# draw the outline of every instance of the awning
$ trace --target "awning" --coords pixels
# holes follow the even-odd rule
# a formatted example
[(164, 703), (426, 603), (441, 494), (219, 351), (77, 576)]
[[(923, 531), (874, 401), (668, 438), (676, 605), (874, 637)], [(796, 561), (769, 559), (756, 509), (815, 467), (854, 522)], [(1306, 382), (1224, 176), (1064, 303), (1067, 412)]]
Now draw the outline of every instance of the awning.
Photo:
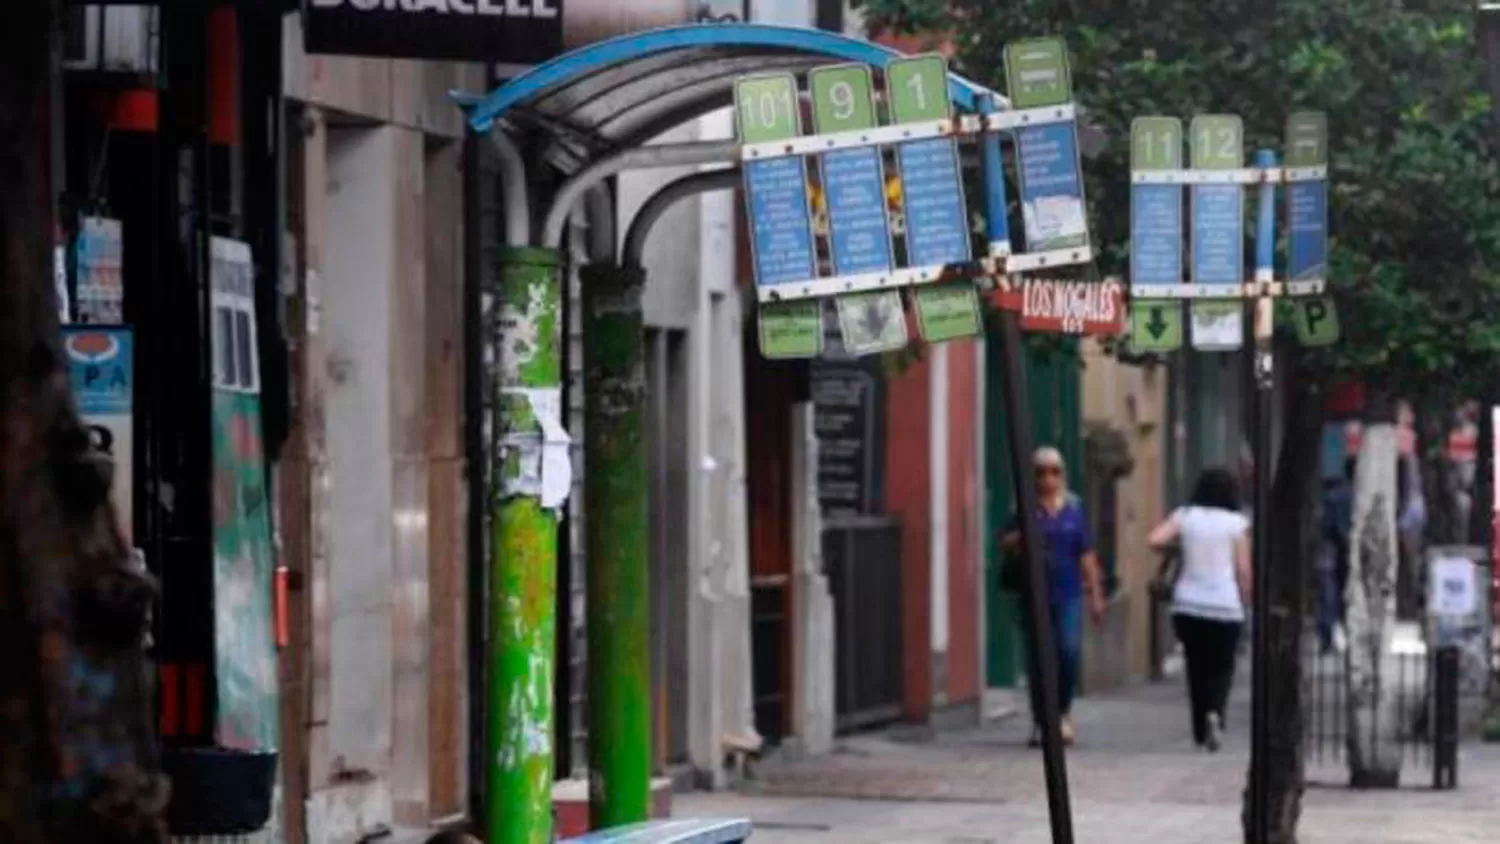
[[(730, 104), (734, 80), (745, 75), (780, 71), (800, 74), (822, 65), (856, 61), (879, 69), (902, 54), (880, 45), (835, 33), (812, 29), (736, 23), (692, 25), (654, 30), (598, 42), (533, 68), (482, 97), (454, 95), (467, 110), (472, 128), (487, 133), (499, 120), (523, 130), (540, 130), (554, 135), (574, 165), (620, 149), (636, 146), (680, 124)], [(973, 113), (989, 89), (950, 73), (950, 95), (957, 110)]]

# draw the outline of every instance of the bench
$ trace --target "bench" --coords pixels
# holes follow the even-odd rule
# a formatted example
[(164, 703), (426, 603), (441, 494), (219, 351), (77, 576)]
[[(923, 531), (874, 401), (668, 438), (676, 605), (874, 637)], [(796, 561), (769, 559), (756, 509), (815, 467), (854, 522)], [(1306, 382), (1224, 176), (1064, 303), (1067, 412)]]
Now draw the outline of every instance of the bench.
[(747, 819), (682, 819), (678, 820), (660, 820), (599, 831), (580, 837), (569, 839), (564, 844), (735, 844), (746, 841), (751, 836), (752, 826)]

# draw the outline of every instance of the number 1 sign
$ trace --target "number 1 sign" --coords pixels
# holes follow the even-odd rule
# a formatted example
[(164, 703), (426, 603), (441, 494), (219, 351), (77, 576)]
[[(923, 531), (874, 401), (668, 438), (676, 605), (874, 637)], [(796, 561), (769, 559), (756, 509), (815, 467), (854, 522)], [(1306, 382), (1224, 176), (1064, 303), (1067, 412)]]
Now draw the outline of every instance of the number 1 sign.
[[(972, 254), (966, 207), (955, 140), (941, 137), (903, 143), (896, 149), (901, 176), (908, 262), (917, 267), (969, 262)], [(935, 54), (893, 61), (886, 70), (892, 124), (901, 124), (944, 119), (951, 117), (947, 88), (946, 60)], [(932, 287), (916, 288), (913, 297), (922, 336), (931, 343), (977, 334), (980, 328), (978, 296), (972, 283), (966, 280)]]

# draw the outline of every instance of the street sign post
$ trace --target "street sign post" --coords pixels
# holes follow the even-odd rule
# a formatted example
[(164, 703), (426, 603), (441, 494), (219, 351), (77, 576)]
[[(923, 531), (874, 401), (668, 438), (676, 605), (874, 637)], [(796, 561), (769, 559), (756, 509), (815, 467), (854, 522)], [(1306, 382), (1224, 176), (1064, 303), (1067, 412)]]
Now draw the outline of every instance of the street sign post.
[[(1194, 184), (1191, 189), (1192, 230), (1191, 235), (1191, 278), (1195, 285), (1241, 285), (1245, 280), (1243, 187), (1239, 184)], [(1243, 127), (1240, 117), (1228, 115), (1202, 115), (1192, 120), (1189, 136), (1192, 165), (1195, 170), (1235, 170), (1244, 166)], [(1239, 302), (1193, 301), (1191, 337), (1194, 348), (1206, 351), (1239, 349), (1243, 343), (1242, 307)]]
[[(1014, 136), (1018, 164), (1023, 224), (1028, 252), (1045, 252), (1087, 246), (1088, 236), (1081, 167), (1078, 151), (1076, 119), (1017, 128)], [(1015, 107), (1023, 109), (1063, 105), (1073, 99), (1066, 49), (1060, 39), (1046, 38), (1010, 43), (1005, 50), (1007, 82)]]
[[(820, 160), (822, 180), (827, 207), (832, 265), (837, 276), (889, 270), (892, 265), (892, 246), (884, 196), (885, 178), (879, 147), (867, 146), (839, 149), (823, 153)], [(809, 74), (815, 132), (822, 134), (876, 127), (875, 105), (870, 69), (863, 65), (844, 65), (816, 69)]]
[[(1291, 172), (1302, 171), (1308, 178), (1289, 179), (1287, 190), (1287, 276), (1289, 281), (1300, 282), (1323, 279), (1327, 270), (1328, 240), (1327, 120), (1324, 114), (1316, 112), (1293, 113), (1287, 121), (1284, 153), (1286, 166)], [(1331, 297), (1321, 296), (1316, 298), (1299, 300), (1294, 305), (1294, 325), (1300, 342), (1309, 346), (1324, 346), (1338, 341), (1340, 327), (1336, 307)]]
[[(948, 137), (902, 143), (897, 149), (908, 261), (915, 266), (934, 266), (968, 262), (972, 256), (969, 227), (956, 142)], [(898, 125), (951, 118), (951, 105), (946, 95), (947, 65), (942, 56), (932, 55), (894, 61), (886, 70), (892, 124)], [(978, 333), (978, 295), (971, 282), (937, 291), (919, 288), (912, 293), (919, 327), (928, 343)], [(938, 329), (939, 335), (927, 334), (928, 329)], [(972, 326), (973, 331), (953, 333)]]
[[(820, 155), (820, 174), (827, 211), (829, 251), (834, 274), (841, 276), (886, 272), (893, 266), (893, 249), (885, 199), (884, 164), (879, 146), (857, 146), (827, 151)], [(873, 129), (878, 125), (870, 69), (863, 65), (839, 65), (815, 69), (808, 74), (815, 130), (817, 134)], [(886, 290), (839, 296), (836, 301), (845, 349), (858, 356), (902, 348), (909, 343), (900, 291)]]
[[(1136, 183), (1131, 186), (1131, 237), (1130, 278), (1133, 285), (1180, 285), (1183, 281), (1182, 243), (1183, 237), (1182, 188), (1179, 184)], [(1139, 117), (1131, 123), (1131, 173), (1180, 171), (1183, 164), (1182, 122), (1176, 117)], [(1131, 343), (1137, 351), (1168, 352), (1178, 349), (1182, 342), (1182, 305), (1179, 300), (1133, 300)]]
[[(1274, 150), (1258, 150), (1252, 168), (1243, 167), (1243, 130), (1239, 117), (1211, 114), (1195, 118), (1189, 130), (1192, 168), (1180, 172), (1180, 124), (1170, 118), (1142, 117), (1132, 125), (1131, 283), (1144, 296), (1132, 302), (1131, 346), (1139, 351), (1172, 351), (1182, 343), (1181, 298), (1192, 302), (1192, 346), (1200, 351), (1241, 349), (1247, 313), (1253, 327), (1254, 347), (1246, 357), (1247, 380), (1254, 388), (1248, 430), (1253, 440), (1253, 550), (1252, 749), (1246, 818), (1247, 842), (1266, 844), (1269, 828), (1269, 631), (1271, 582), (1270, 461), (1275, 388), (1274, 319), (1276, 297), (1300, 297), (1323, 293), (1327, 263), (1327, 120), (1319, 113), (1298, 113), (1287, 120), (1287, 167), (1279, 167)], [(1292, 298), (1290, 309), (1297, 338), (1305, 345), (1325, 345), (1338, 339), (1338, 320), (1331, 298)], [(1245, 279), (1243, 185), (1259, 185), (1253, 278)], [(1276, 184), (1287, 183), (1287, 278), (1276, 279)], [(1190, 284), (1181, 283), (1181, 222), (1180, 187), (1191, 184)]]
[[(900, 291), (910, 286), (920, 332), (929, 343), (973, 335), (982, 330), (974, 275), (992, 276), (1002, 312), (999, 335), (1005, 358), (1007, 438), (1031, 583), (1026, 602), (1036, 635), (1029, 639), (1040, 675), (1044, 762), (1054, 843), (1072, 844), (1071, 818), (1060, 728), (1055, 643), (1051, 640), (1042, 535), (1036, 523), (1035, 491), (1029, 482), (1032, 436), (1024, 409), (1026, 393), (1020, 327), (1075, 334), (1119, 334), (1125, 322), (1124, 285), (1117, 279), (1078, 278), (1062, 270), (1092, 262), (1079, 152), (1077, 123), (1065, 46), (1058, 38), (1019, 42), (1005, 51), (1014, 110), (1000, 111), (998, 98), (983, 100), (978, 115), (953, 118), (946, 61), (939, 55), (894, 59), (883, 70), (890, 126), (881, 127), (874, 80), (862, 66), (841, 65), (815, 69), (807, 75), (815, 135), (802, 136), (796, 82), (788, 75), (760, 75), (739, 80), (735, 88), (763, 352), (767, 357), (812, 357), (822, 354), (821, 297), (835, 298), (839, 346), (856, 357), (906, 345), (906, 317)], [(988, 255), (975, 262), (957, 141), (977, 135), (980, 140)], [(1026, 252), (1012, 252), (1000, 133), (1014, 135)], [(810, 197), (827, 219), (814, 228)], [(818, 165), (811, 185), (805, 160), (815, 155)], [(888, 155), (897, 165), (894, 183), (885, 177)], [(889, 211), (899, 198), (901, 227), (895, 226)], [(1180, 311), (1174, 333), (1181, 342)]]
[[(761, 287), (809, 280), (817, 274), (805, 162), (799, 155), (744, 162), (743, 166), (747, 211), (751, 226), (751, 250), (756, 282)], [(742, 142), (755, 143), (790, 139), (800, 135), (801, 113), (795, 78), (790, 73), (741, 78), (734, 87), (735, 110)], [(815, 356), (822, 348), (821, 310), (788, 302), (763, 305), (759, 314), (762, 353), (771, 358)]]

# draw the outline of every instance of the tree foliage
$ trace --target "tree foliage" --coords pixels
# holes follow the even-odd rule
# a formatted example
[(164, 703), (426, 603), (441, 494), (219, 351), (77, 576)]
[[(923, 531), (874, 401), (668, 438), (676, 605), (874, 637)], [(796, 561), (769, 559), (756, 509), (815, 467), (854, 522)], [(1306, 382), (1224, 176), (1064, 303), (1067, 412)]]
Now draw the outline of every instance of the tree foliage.
[(1123, 273), (1128, 256), (1130, 123), (1136, 116), (1234, 113), (1245, 119), (1247, 149), (1281, 149), (1285, 117), (1295, 110), (1319, 109), (1329, 115), (1332, 192), (1330, 278), (1343, 320), (1345, 341), (1316, 355), (1317, 371), (1376, 380), (1414, 398), (1437, 391), (1451, 396), (1473, 391), (1496, 376), (1500, 339), (1500, 217), (1500, 173), (1490, 144), (1489, 103), (1474, 27), (1473, 0), (1228, 0), (1208, 4), (1181, 0), (862, 0), (872, 30), (934, 28), (953, 32), (958, 71), (1003, 92), (1002, 50), (1007, 41), (1055, 33), (1069, 42), (1077, 99), (1111, 141), (1106, 152), (1085, 167), (1094, 230), (1104, 272)]
[(1457, 396), (1494, 394), (1500, 366), (1500, 227), (1500, 172), (1491, 143), (1490, 102), (1475, 34), (1474, 0), (1054, 0), (858, 0), (874, 30), (919, 28), (949, 32), (957, 51), (956, 70), (999, 91), (1005, 91), (1003, 48), (1009, 41), (1042, 35), (1060, 35), (1069, 43), (1077, 101), (1111, 140), (1103, 154), (1084, 165), (1091, 220), (1102, 272), (1124, 275), (1128, 263), (1130, 123), (1137, 116), (1230, 113), (1244, 118), (1247, 149), (1282, 149), (1284, 120), (1295, 110), (1319, 110), (1328, 114), (1330, 150), (1330, 286), (1338, 303), (1344, 338), (1326, 350), (1300, 350), (1288, 356), (1287, 436), (1271, 493), (1272, 532), (1268, 638), (1275, 664), (1287, 669), (1268, 678), (1272, 720), (1270, 782), (1273, 842), (1295, 842), (1301, 792), (1299, 659), (1302, 628), (1296, 609), (1312, 538), (1321, 384), (1338, 375), (1365, 381), (1385, 396), (1404, 395), (1420, 404), (1450, 405)]

